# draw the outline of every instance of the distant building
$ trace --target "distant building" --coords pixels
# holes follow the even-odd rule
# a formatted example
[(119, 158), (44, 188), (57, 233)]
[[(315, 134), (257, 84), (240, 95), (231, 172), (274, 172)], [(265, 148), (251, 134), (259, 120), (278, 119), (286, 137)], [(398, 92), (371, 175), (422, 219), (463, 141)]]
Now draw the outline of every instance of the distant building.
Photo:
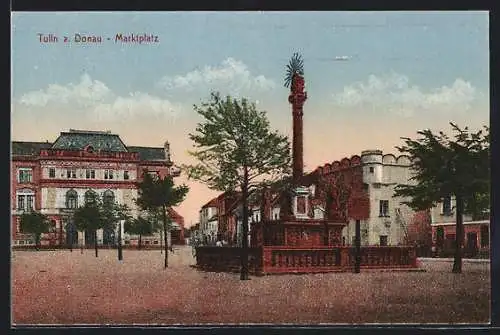
[[(456, 242), (456, 201), (455, 197), (451, 196), (445, 198), (435, 207), (431, 209), (432, 242), (438, 254), (444, 254), (448, 256), (452, 256)], [(464, 242), (463, 247), (465, 256), (474, 257), (480, 252), (488, 254), (490, 246), (490, 225), (489, 210), (476, 217), (466, 213), (463, 217), (464, 233), (463, 240)]]
[(204, 205), (202, 207), (200, 211), (200, 231), (203, 244), (215, 244), (217, 237), (218, 230), (217, 205), (217, 199), (212, 199)]
[[(13, 245), (34, 244), (31, 235), (21, 234), (19, 220), (22, 213), (33, 210), (39, 211), (50, 218), (52, 225), (51, 232), (43, 236), (41, 245), (94, 244), (94, 236), (88, 232), (76, 232), (73, 222), (72, 215), (75, 209), (82, 205), (91, 194), (96, 193), (105, 201), (116, 201), (120, 204), (127, 204), (132, 210), (133, 216), (137, 216), (140, 212), (135, 203), (138, 194), (136, 184), (141, 178), (143, 171), (158, 176), (178, 176), (180, 172), (170, 159), (170, 149), (168, 141), (163, 147), (126, 146), (119, 136), (108, 131), (69, 130), (61, 133), (53, 143), (45, 142), (30, 142), (16, 141), (12, 142), (11, 189), (12, 229)], [(117, 231), (113, 229), (105, 230), (100, 229), (97, 235), (97, 242), (101, 245), (115, 245), (117, 238)], [(174, 211), (170, 211), (174, 219), (172, 239), (175, 244), (182, 236), (183, 218)], [(146, 244), (160, 244), (160, 234), (144, 238)], [(138, 237), (126, 235), (122, 237), (125, 244), (135, 244)]]

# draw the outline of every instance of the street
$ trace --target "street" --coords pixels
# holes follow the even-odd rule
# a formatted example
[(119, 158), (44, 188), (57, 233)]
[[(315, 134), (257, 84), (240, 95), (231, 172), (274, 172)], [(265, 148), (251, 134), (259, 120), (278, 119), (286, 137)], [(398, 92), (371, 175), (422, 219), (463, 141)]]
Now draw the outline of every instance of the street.
[(98, 259), (92, 250), (85, 250), (83, 256), (79, 251), (17, 251), (12, 253), (12, 303), (14, 324), (194, 324), (220, 323), (229, 324), (264, 323), (282, 324), (355, 323), (485, 323), (489, 321), (490, 305), (490, 282), (489, 263), (464, 263), (464, 274), (451, 274), (451, 262), (423, 262), (427, 272), (383, 272), (341, 273), (306, 275), (288, 275), (253, 277), (248, 281), (240, 281), (238, 274), (200, 272), (189, 266), (194, 264), (190, 247), (179, 247), (169, 254), (169, 269), (163, 270), (163, 256), (159, 250), (149, 251), (124, 250), (124, 262), (117, 262), (117, 250), (100, 250)]

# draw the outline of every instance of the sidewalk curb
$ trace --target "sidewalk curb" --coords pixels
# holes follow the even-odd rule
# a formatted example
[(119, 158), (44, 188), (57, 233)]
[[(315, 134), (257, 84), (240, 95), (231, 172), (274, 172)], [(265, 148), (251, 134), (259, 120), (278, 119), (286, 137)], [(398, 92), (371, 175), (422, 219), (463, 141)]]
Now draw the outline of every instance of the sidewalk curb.
[[(452, 258), (418, 258), (416, 259), (420, 262), (445, 262), (450, 263), (454, 262), (454, 259)], [(490, 263), (490, 259), (464, 259), (466, 258), (462, 259), (463, 263)]]

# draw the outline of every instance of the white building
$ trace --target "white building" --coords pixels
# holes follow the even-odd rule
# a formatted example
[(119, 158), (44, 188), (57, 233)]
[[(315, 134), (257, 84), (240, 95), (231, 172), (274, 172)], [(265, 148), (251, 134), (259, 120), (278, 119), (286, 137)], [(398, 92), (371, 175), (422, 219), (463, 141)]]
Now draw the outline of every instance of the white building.
[(213, 244), (216, 242), (217, 238), (218, 228), (217, 205), (217, 200), (218, 199), (214, 198), (204, 205), (200, 211), (200, 229), (199, 227), (201, 238), (204, 243)]
[[(361, 161), (363, 172), (363, 181), (365, 188), (369, 195), (369, 200), (370, 214), (368, 220), (361, 220), (361, 241), (362, 245), (396, 245), (404, 243), (405, 232), (415, 212), (402, 202), (410, 200), (394, 196), (396, 186), (399, 184), (411, 184), (411, 161), (409, 157), (405, 155), (397, 156), (390, 154), (384, 154), (379, 150), (368, 150), (361, 153)], [(348, 225), (343, 230), (343, 237), (347, 241), (354, 242), (355, 230), (355, 220), (350, 220)]]

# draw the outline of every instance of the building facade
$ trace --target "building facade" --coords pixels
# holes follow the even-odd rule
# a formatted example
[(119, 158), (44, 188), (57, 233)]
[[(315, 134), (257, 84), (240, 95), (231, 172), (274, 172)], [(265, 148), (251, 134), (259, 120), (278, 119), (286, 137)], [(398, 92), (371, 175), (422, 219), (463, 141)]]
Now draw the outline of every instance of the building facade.
[(199, 219), (201, 239), (203, 244), (215, 244), (218, 237), (218, 228), (217, 205), (217, 198), (212, 199), (204, 205), (202, 207), (199, 213), (200, 215)]
[[(14, 245), (33, 244), (33, 239), (20, 231), (20, 217), (24, 212), (32, 210), (38, 211), (48, 216), (52, 224), (51, 232), (42, 236), (42, 245), (94, 244), (93, 235), (86, 232), (77, 232), (73, 223), (72, 214), (76, 208), (83, 205), (90, 195), (96, 194), (105, 201), (115, 201), (120, 204), (126, 204), (131, 210), (132, 216), (136, 217), (140, 213), (134, 201), (138, 196), (136, 183), (140, 181), (143, 171), (162, 177), (180, 175), (180, 170), (174, 166), (170, 158), (170, 150), (168, 141), (163, 147), (126, 146), (119, 136), (108, 131), (87, 131), (71, 129), (67, 132), (61, 132), (59, 136), (53, 143), (45, 142), (12, 142), (11, 186), (12, 236)], [(97, 234), (97, 242), (101, 245), (112, 245), (116, 243), (117, 231), (113, 230), (106, 231), (101, 229)], [(175, 219), (174, 229), (183, 229), (183, 219), (178, 213)], [(123, 238), (125, 244), (134, 244), (137, 237), (125, 234)], [(158, 235), (144, 238), (151, 244), (160, 244), (160, 236)]]
[[(452, 256), (456, 245), (456, 201), (455, 197), (451, 196), (445, 198), (435, 207), (431, 209), (432, 244), (437, 255), (448, 256)], [(480, 254), (489, 255), (490, 241), (490, 227), (489, 210), (475, 218), (470, 214), (463, 214), (463, 221), (464, 230), (463, 241), (463, 249), (465, 257), (474, 257)]]
[[(345, 158), (319, 168), (314, 172), (327, 178), (319, 178), (319, 182), (337, 184), (339, 179), (349, 181), (344, 183), (346, 198), (344, 207), (338, 200), (329, 211), (341, 212), (338, 218), (348, 222), (342, 233), (342, 244), (354, 244), (356, 217), (361, 222), (361, 245), (401, 245), (411, 243), (409, 233), (417, 222), (422, 216), (403, 203), (409, 199), (395, 196), (395, 189), (398, 184), (408, 185), (412, 183), (411, 159), (406, 155), (396, 156), (392, 154), (385, 154), (379, 150), (367, 150), (362, 152), (360, 156), (354, 156), (349, 159)], [(322, 218), (327, 212), (325, 207), (326, 200), (324, 195), (315, 195), (314, 216)], [(342, 198), (342, 190), (334, 193), (334, 198)], [(312, 184), (313, 189), (324, 189), (326, 186)], [(329, 173), (334, 178), (328, 178)]]

